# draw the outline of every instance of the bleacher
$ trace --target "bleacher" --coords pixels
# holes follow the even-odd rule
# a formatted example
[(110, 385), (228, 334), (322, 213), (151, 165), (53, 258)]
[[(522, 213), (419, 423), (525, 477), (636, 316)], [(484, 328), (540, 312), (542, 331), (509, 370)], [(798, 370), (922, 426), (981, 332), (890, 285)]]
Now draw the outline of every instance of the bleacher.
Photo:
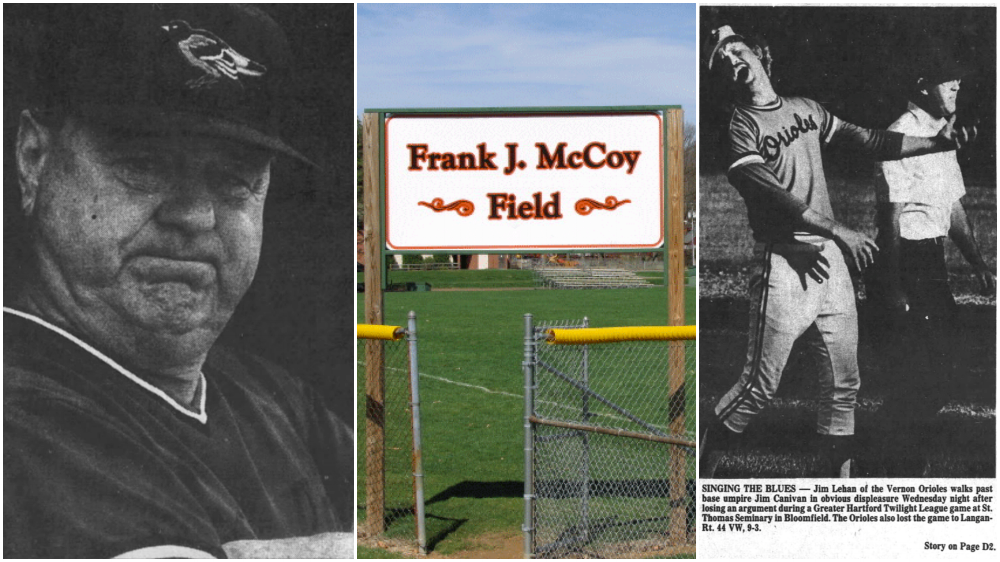
[(586, 269), (562, 267), (554, 268), (538, 268), (534, 269), (537, 285), (545, 288), (564, 289), (591, 289), (614, 288), (645, 288), (654, 286), (632, 271), (621, 269)]

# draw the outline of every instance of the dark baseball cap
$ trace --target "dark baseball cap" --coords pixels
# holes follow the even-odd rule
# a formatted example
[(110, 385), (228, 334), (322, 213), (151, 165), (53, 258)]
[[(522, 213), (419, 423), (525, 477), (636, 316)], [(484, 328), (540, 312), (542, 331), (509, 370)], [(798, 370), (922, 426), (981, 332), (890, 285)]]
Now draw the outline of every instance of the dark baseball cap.
[(925, 43), (917, 52), (913, 60), (912, 67), (910, 71), (913, 78), (913, 82), (918, 89), (964, 78), (972, 73), (973, 69), (970, 65), (956, 57), (949, 46), (943, 40), (937, 39)]
[(51, 5), (44, 15), (31, 70), (33, 86), (30, 94), (36, 107), (61, 111), (116, 128), (153, 134), (195, 134), (234, 140), (289, 155), (307, 163), (311, 162), (281, 139), (279, 128), (289, 97), (286, 93), (291, 55), (285, 34), (269, 16), (253, 6), (230, 4), (108, 4), (102, 5)]

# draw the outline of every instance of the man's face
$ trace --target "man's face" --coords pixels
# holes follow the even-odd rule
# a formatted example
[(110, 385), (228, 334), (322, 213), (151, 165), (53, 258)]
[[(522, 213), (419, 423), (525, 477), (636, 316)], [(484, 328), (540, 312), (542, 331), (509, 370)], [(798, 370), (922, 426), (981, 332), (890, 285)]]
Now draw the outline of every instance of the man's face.
[(71, 121), (59, 133), (40, 177), (35, 215), (38, 230), (35, 245), (44, 293), (70, 325), (88, 335), (101, 330), (105, 338), (129, 338), (129, 329), (165, 348), (164, 353), (190, 354), (207, 351), (253, 280), (260, 252), (264, 203), (270, 176), (270, 154), (228, 141), (203, 137), (141, 137), (100, 131)]
[(961, 80), (957, 79), (938, 84), (926, 89), (929, 110), (938, 117), (949, 117), (955, 113), (958, 93), (960, 88)]
[(761, 62), (760, 58), (754, 50), (741, 41), (731, 41), (716, 51), (713, 58), (712, 71), (726, 83), (739, 89), (743, 86), (750, 84), (756, 80), (766, 78), (767, 74)]

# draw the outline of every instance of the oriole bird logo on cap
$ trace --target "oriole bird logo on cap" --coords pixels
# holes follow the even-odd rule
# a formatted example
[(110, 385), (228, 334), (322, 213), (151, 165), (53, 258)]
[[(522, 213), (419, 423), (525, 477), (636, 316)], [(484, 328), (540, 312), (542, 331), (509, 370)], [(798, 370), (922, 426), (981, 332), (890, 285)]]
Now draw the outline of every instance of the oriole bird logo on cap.
[(239, 82), (239, 75), (252, 76), (261, 76), (267, 71), (266, 67), (241, 54), (212, 32), (202, 29), (194, 29), (184, 20), (174, 20), (162, 27), (177, 44), (178, 49), (188, 62), (206, 74), (198, 78), (189, 80), (185, 84), (190, 88), (195, 89), (214, 83), (223, 76)]

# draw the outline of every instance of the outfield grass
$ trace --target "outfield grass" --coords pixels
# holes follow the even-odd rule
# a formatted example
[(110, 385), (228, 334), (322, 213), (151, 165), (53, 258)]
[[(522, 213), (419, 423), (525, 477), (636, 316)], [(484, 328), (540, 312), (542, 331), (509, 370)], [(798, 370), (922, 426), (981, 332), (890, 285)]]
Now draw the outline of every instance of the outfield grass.
[(385, 549), (371, 548), (359, 545), (357, 548), (357, 559), (398, 559), (405, 557), (401, 554), (392, 552)]
[[(404, 324), (409, 310), (417, 311), (420, 359), (421, 383), (425, 485), (429, 544), (436, 553), (448, 554), (482, 547), (480, 536), (502, 534), (519, 535), (523, 514), (523, 373), (523, 314), (531, 312), (537, 320), (567, 320), (588, 317), (592, 326), (664, 325), (667, 317), (667, 291), (661, 287), (646, 289), (499, 291), (392, 293), (385, 294), (385, 324)], [(686, 288), (686, 319), (694, 320), (695, 289)], [(390, 536), (412, 536), (412, 522), (407, 520), (408, 528), (390, 529)], [(359, 404), (363, 408), (364, 372), (358, 372)], [(359, 474), (364, 472), (363, 440), (359, 439)], [(363, 322), (363, 295), (358, 296), (358, 322)], [(363, 411), (358, 410), (359, 435), (364, 423)], [(364, 520), (363, 510), (359, 510), (359, 520)]]
[[(700, 300), (699, 345), (700, 351), (699, 396), (701, 412), (708, 412), (741, 372), (746, 354), (748, 312), (746, 294), (753, 245), (742, 200), (721, 173), (700, 177)], [(929, 475), (937, 477), (994, 477), (996, 425), (996, 298), (977, 295), (970, 268), (952, 244), (948, 244), (946, 256), (952, 289), (960, 305), (961, 333), (953, 334), (956, 353), (963, 361), (949, 386), (951, 405), (929, 423), (936, 438), (926, 446), (935, 452)], [(776, 401), (748, 427), (738, 454), (728, 456), (716, 476), (789, 477), (816, 475), (818, 461), (813, 455), (817, 388), (814, 365), (797, 349), (786, 368)], [(880, 375), (885, 368), (872, 341), (877, 330), (876, 313), (862, 299), (859, 303), (859, 362), (862, 380), (856, 422), (859, 439), (877, 441), (882, 431), (876, 414), (885, 396), (893, 392)], [(836, 218), (842, 223), (873, 236), (874, 197), (868, 176), (827, 177)], [(967, 180), (967, 195), (964, 202), (985, 260), (996, 268), (996, 184), (990, 180)], [(863, 471), (881, 463), (877, 446), (872, 448)]]

